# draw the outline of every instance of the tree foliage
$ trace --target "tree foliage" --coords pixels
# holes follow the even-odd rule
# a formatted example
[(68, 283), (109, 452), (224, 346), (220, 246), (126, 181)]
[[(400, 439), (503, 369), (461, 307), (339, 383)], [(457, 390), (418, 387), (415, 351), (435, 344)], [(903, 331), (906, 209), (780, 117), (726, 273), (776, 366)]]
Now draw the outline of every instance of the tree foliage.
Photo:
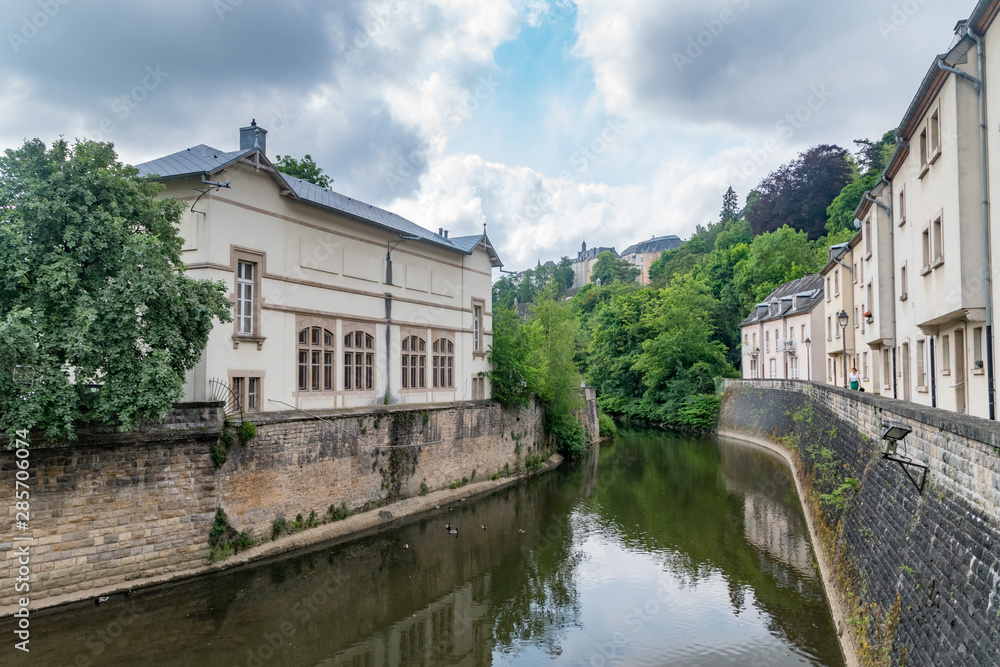
[(177, 225), (184, 204), (155, 197), (162, 186), (138, 177), (135, 169), (119, 163), (112, 144), (83, 141), (71, 147), (62, 139), (49, 147), (34, 139), (17, 149), (8, 149), (0, 160), (0, 413), (0, 424), (5, 430), (42, 429), (48, 437), (74, 438), (74, 425), (83, 421), (116, 423), (126, 430), (139, 420), (160, 418), (181, 396), (185, 373), (200, 359), (214, 320), (231, 321), (224, 283), (187, 278), (180, 256), (182, 243)]
[(488, 359), (492, 368), (487, 374), (491, 384), (493, 398), (507, 408), (525, 406), (529, 403), (533, 389), (537, 384), (535, 369), (530, 366), (529, 360), (533, 347), (529, 332), (513, 309), (494, 304), (492, 343), (488, 352)]
[(760, 196), (747, 208), (746, 217), (755, 235), (774, 230), (786, 225), (796, 230), (805, 231), (811, 241), (825, 234), (826, 214), (827, 208), (843, 187), (854, 180), (854, 168), (845, 149), (832, 145), (818, 145), (799, 155), (797, 159), (769, 174), (757, 187)]
[(590, 282), (595, 283), (600, 280), (602, 284), (610, 284), (616, 281), (627, 282), (634, 282), (641, 272), (639, 268), (630, 263), (615, 256), (611, 251), (605, 250), (600, 253), (594, 263)]
[(324, 188), (329, 188), (333, 181), (329, 176), (324, 174), (322, 169), (314, 161), (308, 153), (300, 160), (296, 159), (288, 155), (284, 156), (278, 155), (277, 160), (274, 165), (280, 172), (309, 182)]

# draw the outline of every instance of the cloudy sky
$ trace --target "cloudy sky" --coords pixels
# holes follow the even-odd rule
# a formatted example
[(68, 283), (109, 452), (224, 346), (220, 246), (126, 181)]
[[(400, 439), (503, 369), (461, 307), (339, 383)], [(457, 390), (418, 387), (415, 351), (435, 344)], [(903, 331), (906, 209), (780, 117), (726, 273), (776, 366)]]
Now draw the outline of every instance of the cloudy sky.
[(123, 161), (137, 163), (202, 143), (224, 150), (238, 149), (238, 128), (253, 119), (268, 130), (268, 155), (310, 155), (335, 181), (334, 190), (397, 212), (430, 229), (449, 228), (453, 236), (477, 233), (483, 221), (509, 270), (576, 253), (581, 242), (622, 248), (653, 235), (676, 234), (684, 238), (717, 216), (723, 192), (732, 184), (741, 197), (772, 169), (815, 143), (835, 143), (853, 150), (853, 139), (878, 136), (898, 123), (935, 55), (948, 49), (956, 20), (969, 16), (976, 0), (839, 0), (825, 3), (781, 0), (423, 0), (395, 2), (292, 0), (5, 0), (0, 7), (0, 148), (15, 147), (26, 138), (90, 138), (114, 141)]

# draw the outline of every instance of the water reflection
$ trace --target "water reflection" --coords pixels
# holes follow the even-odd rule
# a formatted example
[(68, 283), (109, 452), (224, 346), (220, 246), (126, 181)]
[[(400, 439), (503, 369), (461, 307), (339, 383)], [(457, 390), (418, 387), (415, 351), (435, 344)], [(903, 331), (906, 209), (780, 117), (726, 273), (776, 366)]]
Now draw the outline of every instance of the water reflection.
[[(99, 606), (79, 605), (36, 615), (29, 664), (46, 665), (450, 665), (535, 664), (651, 664), (722, 665), (842, 664), (794, 491), (780, 462), (764, 452), (732, 444), (678, 440), (658, 435), (629, 434), (584, 464), (562, 469), (482, 500), (444, 509), (399, 528), (185, 584), (143, 592)], [(457, 539), (446, 532), (445, 522), (460, 528)]]

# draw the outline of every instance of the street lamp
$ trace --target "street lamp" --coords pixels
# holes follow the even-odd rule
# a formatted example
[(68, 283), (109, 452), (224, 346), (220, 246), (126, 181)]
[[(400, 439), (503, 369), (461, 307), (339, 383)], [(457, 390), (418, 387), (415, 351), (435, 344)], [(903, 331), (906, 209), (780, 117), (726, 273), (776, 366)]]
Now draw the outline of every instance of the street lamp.
[(811, 339), (807, 337), (804, 341), (804, 343), (807, 349), (807, 381), (811, 381), (811, 355), (810, 353)]
[(848, 387), (847, 370), (846, 366), (847, 362), (846, 355), (846, 329), (849, 320), (849, 316), (843, 308), (837, 317), (839, 325), (842, 331), (842, 346), (843, 364), (844, 386), (846, 388)]

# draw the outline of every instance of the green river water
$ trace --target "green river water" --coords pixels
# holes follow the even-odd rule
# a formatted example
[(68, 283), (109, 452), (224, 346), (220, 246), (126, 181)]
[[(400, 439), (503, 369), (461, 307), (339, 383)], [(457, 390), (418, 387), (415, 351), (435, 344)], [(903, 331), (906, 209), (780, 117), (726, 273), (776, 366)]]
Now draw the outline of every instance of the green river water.
[[(567, 465), (497, 493), (422, 515), (377, 533), (178, 584), (115, 597), (101, 606), (80, 603), (32, 615), (31, 656), (17, 657), (17, 665), (325, 666), (452, 665), (657, 665), (724, 666), (843, 665), (843, 661), (791, 476), (778, 457), (759, 449), (726, 441), (693, 441), (655, 433), (625, 433), (583, 463)], [(446, 522), (460, 529), (457, 538), (446, 531)]]

